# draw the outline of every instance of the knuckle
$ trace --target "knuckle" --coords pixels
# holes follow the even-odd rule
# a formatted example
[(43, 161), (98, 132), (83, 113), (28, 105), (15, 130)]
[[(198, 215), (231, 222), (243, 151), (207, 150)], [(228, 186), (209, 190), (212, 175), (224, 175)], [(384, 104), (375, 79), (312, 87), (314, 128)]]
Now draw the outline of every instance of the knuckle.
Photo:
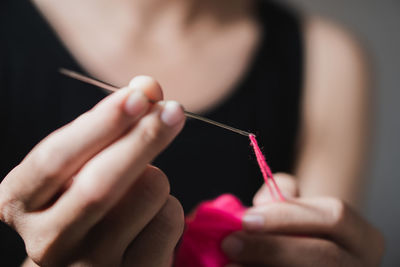
[(26, 241), (25, 240), (26, 246), (26, 250), (27, 254), (31, 260), (40, 266), (49, 266), (50, 264), (55, 262), (51, 251), (53, 251), (53, 244), (55, 241), (55, 239), (50, 237), (50, 235), (44, 231), (39, 230), (38, 233), (35, 233), (35, 236), (30, 238)]
[(147, 188), (153, 195), (157, 195), (168, 196), (170, 191), (170, 185), (167, 176), (164, 172), (159, 169), (155, 167), (153, 167), (146, 170), (146, 182)]
[(14, 228), (16, 228), (15, 221), (14, 223), (14, 218), (16, 214), (20, 214), (17, 217), (21, 216), (20, 212), (23, 208), (20, 202), (13, 197), (11, 195), (5, 188), (3, 183), (1, 183), (0, 186), (0, 221), (2, 221), (10, 226)]
[(79, 209), (79, 213), (82, 213), (88, 215), (100, 210), (104, 209), (104, 205), (107, 205), (108, 201), (112, 196), (112, 194), (109, 194), (108, 188), (104, 186), (97, 185), (90, 181), (96, 180), (94, 179), (87, 179), (86, 181), (82, 181), (81, 183), (76, 185), (76, 190), (74, 193), (78, 202)]
[(33, 169), (41, 174), (45, 178), (50, 180), (53, 178), (58, 176), (69, 163), (64, 160), (62, 156), (63, 152), (61, 148), (52, 142), (47, 142), (42, 146), (38, 147), (32, 155), (32, 159)]
[(151, 168), (147, 168), (142, 178), (142, 185), (143, 189), (142, 189), (147, 198), (152, 199), (159, 199), (166, 200), (170, 192), (170, 184), (166, 175), (159, 169), (155, 167), (149, 167)]
[(347, 216), (348, 209), (346, 204), (342, 200), (334, 198), (327, 198), (326, 201), (328, 208), (330, 224), (332, 228), (335, 231), (340, 231), (345, 223)]
[(1, 192), (1, 188), (0, 190), (0, 221), (2, 221), (6, 223), (6, 224), (10, 224), (11, 222), (11, 217), (9, 207), (9, 201), (5, 198), (3, 193)]
[(8, 213), (6, 209), (7, 205), (8, 205), (8, 201), (5, 197), (5, 192), (3, 192), (4, 190), (2, 185), (0, 182), (0, 221), (6, 222), (7, 214)]
[(182, 206), (178, 200), (174, 196), (169, 196), (168, 200), (160, 211), (157, 215), (157, 219), (161, 221), (163, 225), (163, 229), (168, 233), (171, 233), (179, 238), (183, 232), (184, 226), (184, 212)]
[(0, 200), (0, 221), (2, 221), (10, 226), (13, 226), (13, 215), (12, 217), (13, 211), (12, 213), (13, 207), (12, 209), (13, 204), (8, 200), (3, 200), (1, 197)]
[(101, 191), (103, 190), (96, 190), (94, 186), (92, 190), (90, 187), (84, 187), (85, 189), (81, 188), (80, 191), (80, 195), (79, 199), (80, 203), (80, 207), (84, 213), (88, 213), (95, 212), (95, 211), (103, 209), (103, 206), (108, 203), (107, 199), (108, 195), (103, 192)]
[(161, 143), (164, 138), (165, 140), (165, 133), (164, 133), (162, 124), (159, 121), (155, 120), (149, 120), (144, 127), (141, 134), (141, 141), (142, 139), (145, 144), (157, 144)]

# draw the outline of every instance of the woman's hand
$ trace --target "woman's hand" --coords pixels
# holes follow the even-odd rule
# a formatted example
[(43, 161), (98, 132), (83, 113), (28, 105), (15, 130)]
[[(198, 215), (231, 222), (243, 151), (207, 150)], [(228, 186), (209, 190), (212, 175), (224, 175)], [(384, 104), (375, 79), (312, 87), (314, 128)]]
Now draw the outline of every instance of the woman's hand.
[(156, 155), (169, 144), (182, 128), (184, 123), (183, 109), (175, 102), (167, 102), (151, 105), (147, 97), (157, 101), (162, 100), (162, 92), (158, 84), (149, 77), (139, 76), (132, 80), (129, 87), (122, 89), (103, 100), (90, 111), (84, 114), (71, 123), (51, 134), (33, 149), (20, 164), (11, 171), (0, 185), (0, 219), (15, 229), (24, 240), (30, 261), (42, 266), (63, 266), (67, 265), (92, 266), (167, 266), (183, 228), (183, 211), (178, 201), (169, 195), (169, 184), (165, 175), (158, 169), (149, 165)]
[(287, 175), (277, 175), (278, 183), (289, 198), (284, 202), (272, 202), (266, 197), (268, 193), (263, 187), (254, 199), (254, 207), (250, 208), (243, 219), (244, 231), (235, 233), (224, 240), (222, 247), (226, 254), (239, 266), (361, 266), (379, 266), (383, 253), (384, 241), (378, 230), (373, 227), (341, 201), (333, 198), (295, 198), (297, 191), (294, 181)]

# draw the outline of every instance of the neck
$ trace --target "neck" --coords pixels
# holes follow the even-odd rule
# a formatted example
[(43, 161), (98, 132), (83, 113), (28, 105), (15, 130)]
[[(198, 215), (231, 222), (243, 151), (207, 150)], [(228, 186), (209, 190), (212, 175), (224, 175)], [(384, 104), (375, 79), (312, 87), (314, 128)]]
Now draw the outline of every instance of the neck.
[[(148, 58), (161, 58), (154, 55), (162, 55), (166, 61), (176, 62), (179, 60), (170, 56), (181, 56), (181, 62), (192, 55), (195, 47), (206, 47), (212, 49), (222, 46), (223, 39), (244, 34), (246, 37), (235, 39), (245, 42), (250, 42), (256, 27), (251, 15), (253, 8), (254, 0), (87, 0), (83, 1), (79, 0), (31, 0), (39, 9), (60, 38), (63, 43), (84, 68), (95, 76), (114, 83), (119, 84), (132, 74), (132, 69), (136, 68), (153, 70), (154, 66), (150, 67)], [(114, 71), (102, 66), (116, 66)], [(124, 60), (127, 58), (134, 59), (134, 66), (131, 60)]]
[(227, 25), (235, 21), (239, 21), (243, 18), (248, 18), (249, 13), (253, 12), (254, 0), (116, 0), (121, 2), (121, 6), (125, 6), (124, 10), (129, 10), (131, 18), (135, 16), (135, 24), (139, 26), (141, 30), (146, 30), (154, 24), (158, 28), (159, 25), (175, 25), (177, 29), (187, 30), (199, 26), (202, 28), (209, 26), (213, 27)]
[[(138, 13), (142, 14), (142, 16), (151, 17), (156, 16), (157, 14), (165, 12), (165, 10), (171, 10), (172, 8), (176, 8), (182, 12), (188, 17), (190, 18), (191, 15), (195, 15), (205, 11), (207, 12), (218, 13), (218, 15), (222, 15), (225, 17), (232, 13), (237, 14), (245, 13), (252, 7), (253, 1), (249, 0), (118, 0), (116, 1), (112, 1), (113, 3), (120, 2), (131, 7), (131, 10), (134, 10)], [(103, 0), (106, 1), (111, 1), (109, 0)]]
[(90, 19), (92, 13), (99, 13), (106, 17), (114, 15), (126, 17), (141, 25), (148, 25), (162, 18), (170, 17), (185, 23), (191, 23), (201, 16), (204, 15), (211, 17), (221, 22), (226, 22), (246, 15), (252, 9), (254, 0), (88, 0), (84, 1), (78, 0), (63, 0), (59, 1), (45, 0), (30, 0), (40, 7), (60, 8), (60, 9), (81, 11), (86, 12)]

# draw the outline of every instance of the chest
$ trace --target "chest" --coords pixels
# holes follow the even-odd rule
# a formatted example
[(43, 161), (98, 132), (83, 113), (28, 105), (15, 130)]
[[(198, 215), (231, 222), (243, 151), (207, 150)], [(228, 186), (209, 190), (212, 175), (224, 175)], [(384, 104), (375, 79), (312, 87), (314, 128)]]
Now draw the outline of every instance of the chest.
[[(152, 50), (144, 49), (129, 49), (120, 50), (114, 58), (114, 65), (106, 64), (96, 65), (101, 67), (93, 68), (93, 62), (90, 58), (81, 64), (96, 76), (120, 85), (127, 84), (130, 79), (137, 75), (148, 75), (154, 77), (162, 86), (165, 99), (175, 100), (183, 104), (185, 108), (194, 112), (201, 113), (212, 109), (231, 95), (238, 84), (245, 74), (252, 62), (254, 52), (258, 43), (257, 33), (249, 29), (227, 34), (226, 37), (214, 37), (196, 44), (193, 40), (165, 40), (163, 45), (154, 46)], [(107, 57), (108, 53), (102, 53)]]
[[(289, 171), (292, 164), (298, 112), (300, 60), (286, 60), (285, 55), (296, 55), (296, 39), (289, 43), (295, 47), (270, 46), (279, 42), (278, 36), (269, 35), (270, 42), (257, 53), (257, 59), (242, 85), (233, 93), (231, 84), (235, 84), (245, 72), (254, 47), (249, 45), (245, 56), (238, 56), (240, 51), (245, 51), (244, 46), (229, 46), (220, 35), (221, 39), (205, 38), (207, 42), (194, 44), (175, 41), (173, 45), (163, 46), (154, 41), (152, 46), (138, 43), (134, 46), (127, 41), (124, 48), (107, 50), (100, 46), (93, 46), (97, 37), (80, 35), (62, 42), (74, 58), (69, 57), (41, 21), (8, 31), (5, 39), (13, 41), (9, 53), (12, 62), (19, 62), (17, 69), (8, 68), (11, 74), (5, 84), (10, 95), (6, 97), (7, 117), (2, 134), (8, 161), (2, 162), (2, 170), (8, 170), (22, 159), (29, 149), (52, 131), (70, 121), (91, 107), (105, 95), (98, 89), (58, 75), (57, 70), (60, 66), (80, 69), (76, 66), (76, 61), (94, 76), (116, 84), (123, 84), (136, 72), (153, 71), (164, 86), (167, 98), (181, 97), (181, 102), (192, 100), (197, 103), (203, 103), (198, 110), (204, 110), (212, 99), (218, 103), (223, 98), (230, 96), (228, 100), (211, 111), (206, 112), (207, 117), (245, 130), (254, 131), (263, 145), (269, 162), (274, 171)], [(248, 139), (199, 122), (188, 121), (184, 130), (173, 144), (154, 163), (165, 171), (170, 179), (174, 194), (180, 198), (190, 210), (200, 199), (213, 197), (224, 192), (235, 193), (249, 204), (261, 181), (258, 168), (250, 156), (251, 152)], [(70, 40), (85, 40), (84, 50), (77, 50)], [(43, 36), (50, 38), (34, 38), (42, 29), (46, 29)], [(212, 94), (214, 89), (223, 95), (221, 99)], [(19, 37), (13, 33), (31, 29)], [(22, 44), (29, 44), (23, 51), (17, 48)], [(187, 98), (183, 97), (183, 92), (187, 92)], [(90, 51), (92, 47), (96, 47), (95, 51)], [(282, 75), (276, 69), (283, 70)]]
[(147, 27), (125, 22), (111, 16), (103, 17), (92, 12), (89, 19), (85, 15), (78, 12), (71, 13), (39, 6), (42, 14), (63, 44), (72, 56), (88, 73), (97, 78), (121, 86), (126, 85), (133, 76), (140, 75), (147, 75), (152, 76), (159, 81), (163, 89), (165, 99), (172, 99), (180, 102), (189, 110), (196, 112), (203, 112), (213, 108), (230, 95), (238, 82), (242, 79), (252, 61), (260, 39), (260, 25), (251, 13), (239, 19), (221, 24), (210, 23), (205, 17), (204, 21), (199, 20), (195, 25), (187, 26), (167, 21), (148, 28), (144, 34), (141, 28)]

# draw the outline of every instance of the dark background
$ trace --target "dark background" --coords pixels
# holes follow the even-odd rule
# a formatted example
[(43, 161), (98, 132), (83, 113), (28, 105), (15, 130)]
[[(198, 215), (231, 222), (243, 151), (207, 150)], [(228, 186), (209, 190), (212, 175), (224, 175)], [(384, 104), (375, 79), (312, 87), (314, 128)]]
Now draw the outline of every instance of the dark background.
[(292, 4), (307, 13), (318, 14), (332, 19), (345, 26), (358, 35), (363, 44), (370, 53), (373, 60), (375, 86), (371, 89), (374, 97), (374, 107), (373, 128), (374, 134), (372, 142), (371, 165), (368, 169), (369, 173), (367, 178), (369, 182), (366, 194), (366, 203), (364, 212), (368, 219), (383, 231), (386, 239), (387, 248), (383, 266), (400, 266), (400, 209), (399, 193), (400, 187), (400, 176), (398, 168), (400, 164), (400, 92), (399, 88), (400, 82), (400, 1), (396, 0), (283, 0)]

